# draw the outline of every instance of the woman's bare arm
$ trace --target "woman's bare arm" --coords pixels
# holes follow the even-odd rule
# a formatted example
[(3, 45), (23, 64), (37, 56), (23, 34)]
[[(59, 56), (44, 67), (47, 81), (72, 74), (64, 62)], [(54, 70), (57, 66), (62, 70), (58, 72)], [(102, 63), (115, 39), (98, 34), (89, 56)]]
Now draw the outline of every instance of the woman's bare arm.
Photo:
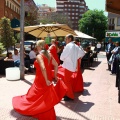
[(9, 59), (7, 56), (4, 60), (5, 61), (13, 61), (13, 59)]
[(48, 87), (51, 83), (48, 79), (46, 70), (43, 59), (41, 55), (37, 55), (37, 57), (36, 58), (38, 63), (39, 63), (41, 70), (46, 82), (46, 83)]
[(58, 64), (55, 59), (54, 59), (52, 55), (51, 54), (52, 59), (52, 63), (54, 67), (54, 74), (55, 80), (57, 80), (57, 76), (58, 68)]

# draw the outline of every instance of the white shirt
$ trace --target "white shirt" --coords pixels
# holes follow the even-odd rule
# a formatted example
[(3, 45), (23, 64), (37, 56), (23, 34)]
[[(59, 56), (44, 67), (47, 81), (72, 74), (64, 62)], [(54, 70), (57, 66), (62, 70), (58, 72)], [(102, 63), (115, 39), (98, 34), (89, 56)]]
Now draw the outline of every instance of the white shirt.
[(30, 59), (35, 59), (36, 57), (36, 53), (34, 51), (30, 51), (29, 55)]
[(101, 44), (99, 42), (96, 47), (99, 48), (101, 48)]
[(14, 61), (19, 60), (20, 60), (20, 54), (16, 55), (14, 54), (12, 57)]
[(62, 53), (60, 57), (60, 60), (64, 61), (63, 62), (63, 63), (62, 67), (68, 69), (70, 71), (75, 72), (76, 70), (77, 65), (77, 61), (78, 59), (83, 57), (85, 54), (85, 52), (80, 48), (72, 42), (71, 42), (67, 44)]

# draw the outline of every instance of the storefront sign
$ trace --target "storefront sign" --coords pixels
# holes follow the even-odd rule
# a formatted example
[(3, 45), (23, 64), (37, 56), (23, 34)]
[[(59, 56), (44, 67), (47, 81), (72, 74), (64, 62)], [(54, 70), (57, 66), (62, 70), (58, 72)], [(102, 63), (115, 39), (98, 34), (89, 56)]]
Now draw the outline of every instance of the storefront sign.
[(120, 37), (120, 32), (106, 32), (106, 37)]

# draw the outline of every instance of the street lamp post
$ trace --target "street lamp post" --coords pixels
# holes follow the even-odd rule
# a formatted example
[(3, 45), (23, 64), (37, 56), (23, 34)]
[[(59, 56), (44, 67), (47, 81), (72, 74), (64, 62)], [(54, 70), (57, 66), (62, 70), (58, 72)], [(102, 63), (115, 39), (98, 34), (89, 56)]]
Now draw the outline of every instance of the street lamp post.
[(24, 14), (25, 16), (24, 9), (24, 0), (21, 0), (20, 3), (20, 79), (22, 79), (23, 81), (24, 77)]

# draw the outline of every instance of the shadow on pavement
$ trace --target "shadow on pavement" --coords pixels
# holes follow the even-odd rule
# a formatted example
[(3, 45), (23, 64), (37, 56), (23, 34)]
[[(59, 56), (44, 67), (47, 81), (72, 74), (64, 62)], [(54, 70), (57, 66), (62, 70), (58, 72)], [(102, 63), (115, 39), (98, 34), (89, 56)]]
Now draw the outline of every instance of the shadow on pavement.
[(23, 80), (22, 81), (30, 85), (34, 84), (30, 82), (29, 81), (25, 79)]
[(102, 61), (94, 61), (92, 65), (92, 67), (96, 67), (100, 65)]
[(17, 119), (15, 120), (38, 120), (30, 116), (25, 116), (18, 113), (17, 113), (14, 109), (10, 111), (10, 114), (15, 118)]
[[(65, 117), (57, 116), (57, 120), (74, 120), (70, 118)], [(73, 119), (75, 120), (80, 120), (78, 119)]]
[[(95, 104), (91, 102), (84, 102), (78, 99), (78, 98), (73, 101), (65, 102), (66, 103), (61, 102), (60, 104), (66, 107), (72, 111), (77, 114), (85, 120), (89, 120), (91, 119), (86, 116), (78, 112), (83, 112), (84, 113), (90, 110), (90, 108)], [(59, 117), (60, 118), (56, 120), (61, 120), (62, 118), (66, 120), (74, 120), (69, 118)], [(75, 120), (80, 120), (78, 119), (73, 119)], [(77, 102), (74, 102), (75, 101)]]
[(84, 89), (83, 93), (81, 94), (84, 96), (90, 96), (91, 95), (87, 89)]
[(93, 83), (91, 82), (84, 82), (83, 85), (84, 83), (84, 87), (88, 87)]
[[(90, 102), (84, 102), (79, 100), (77, 104), (77, 107), (75, 108), (75, 112), (86, 112), (89, 111), (92, 106), (95, 105), (94, 103)], [(78, 114), (79, 114), (80, 113), (78, 113)]]
[(83, 66), (85, 67), (81, 69), (82, 74), (83, 73), (85, 69), (91, 70), (95, 70), (95, 67), (98, 67), (101, 63), (101, 61), (94, 61), (92, 65), (90, 67), (88, 66)]

